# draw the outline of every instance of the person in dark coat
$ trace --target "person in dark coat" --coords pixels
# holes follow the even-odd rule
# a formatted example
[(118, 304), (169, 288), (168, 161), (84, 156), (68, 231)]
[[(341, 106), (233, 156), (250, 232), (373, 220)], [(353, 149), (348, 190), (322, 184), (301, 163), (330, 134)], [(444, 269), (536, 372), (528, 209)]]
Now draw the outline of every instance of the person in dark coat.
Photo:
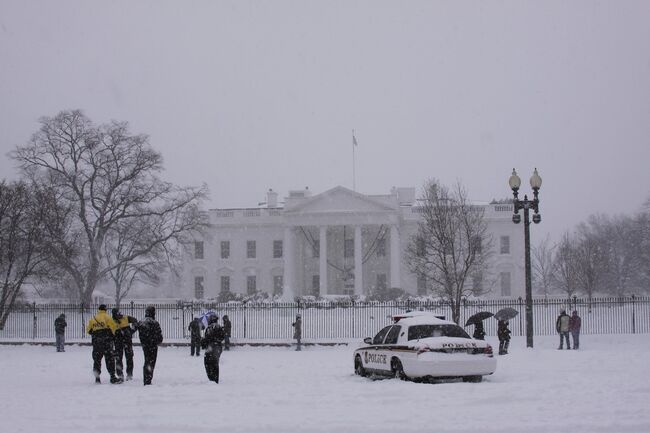
[(473, 338), (479, 340), (484, 340), (484, 338), (486, 334), (484, 330), (484, 326), (482, 321), (477, 321), (475, 324), (474, 332), (473, 334)]
[(112, 308), (112, 319), (116, 322), (117, 328), (115, 335), (115, 360), (116, 376), (124, 380), (123, 365), (123, 355), (126, 359), (126, 367), (127, 373), (126, 380), (132, 380), (134, 366), (133, 359), (134, 350), (133, 352), (132, 336), (137, 328), (137, 319), (131, 316), (125, 316), (120, 312), (118, 308)]
[(301, 351), (301, 344), (302, 328), (302, 324), (301, 315), (297, 313), (295, 322), (291, 323), (294, 328), (294, 334), (293, 338), (296, 339), (297, 343), (296, 351)]
[(190, 331), (191, 341), (191, 356), (200, 356), (201, 342), (201, 333), (204, 328), (204, 325), (198, 317), (196, 317), (189, 323), (188, 330)]
[(570, 319), (568, 315), (564, 309), (562, 309), (561, 312), (556, 321), (556, 330), (560, 336), (560, 344), (557, 350), (563, 350), (563, 345), (565, 339), (566, 341), (567, 350), (571, 349), (569, 339), (569, 323)]
[(93, 363), (93, 370), (96, 383), (101, 383), (100, 377), (101, 371), (101, 361), (104, 357), (106, 368), (110, 376), (110, 382), (114, 384), (123, 382), (115, 374), (114, 349), (114, 336), (117, 326), (111, 317), (106, 313), (106, 305), (102, 304), (98, 307), (98, 312), (89, 321), (87, 327), (87, 332), (92, 338), (92, 343), (93, 349), (92, 353)]
[(55, 330), (56, 346), (57, 352), (65, 352), (65, 347), (64, 349), (65, 341), (65, 329), (67, 325), (65, 318), (65, 314), (62, 314), (55, 319), (54, 324)]
[(151, 385), (157, 358), (158, 347), (163, 341), (162, 331), (160, 325), (155, 319), (155, 307), (149, 305), (145, 310), (145, 319), (138, 323), (139, 338), (142, 346), (144, 355), (143, 376), (144, 385)]
[(208, 321), (208, 326), (205, 331), (205, 334), (200, 345), (205, 349), (204, 360), (205, 369), (208, 379), (218, 384), (219, 382), (219, 361), (222, 351), (222, 343), (225, 337), (224, 329), (218, 324), (218, 316), (214, 315), (210, 315)]
[(579, 349), (579, 338), (581, 326), (581, 319), (578, 315), (577, 311), (574, 310), (569, 320), (569, 330), (572, 336), (573, 340), (573, 349), (575, 350)]
[(508, 327), (509, 323), (505, 320), (498, 320), (498, 326), (497, 333), (499, 341), (499, 355), (504, 355), (508, 353), (508, 350), (510, 338), (510, 334), (511, 332)]
[(232, 324), (228, 316), (229, 315), (224, 315), (222, 319), (223, 321), (223, 328), (225, 336), (224, 341), (224, 350), (228, 351), (230, 348), (230, 341), (232, 329)]

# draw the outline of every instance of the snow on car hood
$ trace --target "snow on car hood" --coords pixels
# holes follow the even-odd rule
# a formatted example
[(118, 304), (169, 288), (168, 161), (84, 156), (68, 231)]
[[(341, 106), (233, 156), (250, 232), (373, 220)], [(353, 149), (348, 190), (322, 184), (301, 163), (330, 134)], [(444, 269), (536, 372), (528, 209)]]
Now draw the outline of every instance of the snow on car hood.
[(416, 340), (411, 340), (406, 343), (408, 347), (416, 349), (450, 349), (473, 348), (484, 348), (488, 346), (488, 343), (484, 341), (457, 337), (429, 337)]

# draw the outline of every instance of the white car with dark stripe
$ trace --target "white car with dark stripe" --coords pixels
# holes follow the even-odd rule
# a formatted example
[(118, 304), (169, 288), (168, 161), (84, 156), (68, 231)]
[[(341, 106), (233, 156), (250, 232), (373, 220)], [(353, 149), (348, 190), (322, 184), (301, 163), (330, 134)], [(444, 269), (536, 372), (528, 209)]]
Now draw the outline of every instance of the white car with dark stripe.
[(493, 355), (492, 347), (485, 341), (472, 339), (462, 328), (453, 322), (441, 319), (430, 313), (424, 312), (414, 312), (393, 316), (394, 324), (384, 327), (373, 337), (364, 339), (364, 345), (354, 351), (354, 361), (355, 373), (360, 376), (375, 375), (387, 375), (405, 380), (412, 379), (460, 378), (468, 382), (481, 382), (484, 375), (493, 374), (496, 369), (496, 360)]

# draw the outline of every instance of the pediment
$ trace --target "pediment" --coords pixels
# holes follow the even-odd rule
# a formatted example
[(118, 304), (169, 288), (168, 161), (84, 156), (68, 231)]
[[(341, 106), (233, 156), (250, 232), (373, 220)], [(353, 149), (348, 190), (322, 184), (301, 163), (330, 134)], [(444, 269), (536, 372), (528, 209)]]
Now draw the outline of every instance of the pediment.
[(397, 210), (397, 204), (392, 205), (385, 200), (379, 200), (356, 192), (340, 186), (337, 187), (297, 203), (289, 209), (285, 209), (286, 213), (307, 214), (357, 213), (384, 213)]

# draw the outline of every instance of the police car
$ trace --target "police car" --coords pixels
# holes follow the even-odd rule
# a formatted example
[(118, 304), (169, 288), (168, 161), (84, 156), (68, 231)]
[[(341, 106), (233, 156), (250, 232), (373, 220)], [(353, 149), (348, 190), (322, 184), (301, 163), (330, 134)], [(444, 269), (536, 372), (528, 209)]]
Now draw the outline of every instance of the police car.
[(355, 373), (360, 376), (375, 375), (385, 375), (405, 380), (409, 379), (458, 378), (468, 382), (481, 382), (484, 375), (493, 374), (496, 369), (496, 360), (493, 355), (492, 347), (485, 341), (472, 339), (462, 328), (453, 322), (442, 319), (428, 312), (415, 312), (393, 316), (394, 323), (380, 330), (374, 337), (364, 339), (364, 344), (353, 352)]

